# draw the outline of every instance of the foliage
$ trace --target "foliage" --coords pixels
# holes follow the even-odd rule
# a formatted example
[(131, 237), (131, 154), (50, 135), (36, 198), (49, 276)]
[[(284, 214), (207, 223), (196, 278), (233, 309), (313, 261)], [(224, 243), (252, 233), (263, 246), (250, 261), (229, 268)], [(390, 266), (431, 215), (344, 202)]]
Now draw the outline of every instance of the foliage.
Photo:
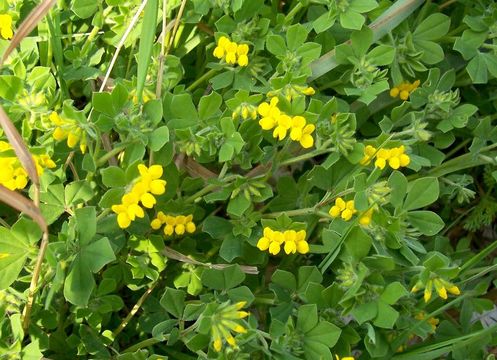
[[(0, 0), (0, 54), (8, 54), (0, 69), (0, 119), (4, 131), (0, 135), (0, 199), (15, 208), (1, 204), (0, 231), (0, 358), (19, 359), (381, 359), (494, 359), (497, 344), (495, 314), (497, 230), (497, 6), (494, 1), (344, 0), (185, 0), (181, 1), (89, 0), (58, 1), (43, 18), (40, 9), (48, 9), (50, 2)], [(35, 31), (25, 31), (28, 23), (36, 24)], [(32, 153), (31, 163), (21, 156)]]

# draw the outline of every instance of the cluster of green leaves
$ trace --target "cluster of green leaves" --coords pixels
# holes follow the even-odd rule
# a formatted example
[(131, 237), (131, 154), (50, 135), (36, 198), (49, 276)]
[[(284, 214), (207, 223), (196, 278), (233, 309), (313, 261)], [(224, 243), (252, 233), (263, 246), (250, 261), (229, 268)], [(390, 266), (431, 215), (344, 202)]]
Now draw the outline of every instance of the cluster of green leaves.
[[(491, 359), (497, 341), (494, 308), (497, 199), (497, 51), (497, 5), (491, 0), (434, 3), (408, 0), (296, 0), (292, 1), (236, 0), (147, 1), (141, 17), (139, 0), (76, 0), (57, 4), (0, 68), (0, 103), (33, 153), (49, 154), (57, 166), (42, 173), (38, 206), (49, 227), (49, 245), (38, 275), (38, 242), (42, 234), (35, 222), (1, 204), (0, 249), (0, 354), (10, 358), (91, 359), (334, 359), (349, 356), (362, 359)], [(157, 204), (125, 229), (120, 228), (110, 207), (119, 204), (139, 174), (138, 165), (161, 164), (167, 192), (157, 197)], [(290, 139), (279, 141), (259, 125), (258, 105), (277, 96), (279, 110), (315, 126), (313, 148), (305, 149)], [(271, 254), (256, 247), (265, 227), (280, 231), (305, 230), (310, 249), (308, 254)], [(217, 313), (225, 306), (242, 302), (251, 315), (239, 323), (248, 331), (236, 335), (235, 347), (224, 342), (220, 353), (212, 346)], [(75, 122), (87, 138), (88, 148), (84, 154), (53, 139), (54, 126), (48, 117), (54, 111)], [(411, 161), (407, 167), (381, 169), (362, 160), (368, 145), (385, 150), (403, 146)], [(166, 215), (193, 215), (196, 232), (169, 236), (149, 226), (160, 210)], [(212, 55), (221, 35), (249, 47), (247, 67), (227, 65)], [(435, 292), (428, 303), (412, 287), (439, 278), (457, 285), (462, 294), (443, 300)], [(33, 1), (0, 0), (0, 14), (10, 14), (17, 28), (34, 7)], [(353, 200), (356, 212), (350, 221), (328, 215), (336, 199)], [(389, 95), (389, 89), (418, 79), (421, 85), (404, 100)], [(22, 315), (32, 290), (36, 295), (28, 322)], [(36, 198), (34, 186), (21, 192), (26, 197)], [(36, 289), (30, 289), (31, 278), (41, 276)], [(0, 55), (10, 42), (0, 38)], [(365, 214), (372, 216), (369, 224), (360, 219)]]

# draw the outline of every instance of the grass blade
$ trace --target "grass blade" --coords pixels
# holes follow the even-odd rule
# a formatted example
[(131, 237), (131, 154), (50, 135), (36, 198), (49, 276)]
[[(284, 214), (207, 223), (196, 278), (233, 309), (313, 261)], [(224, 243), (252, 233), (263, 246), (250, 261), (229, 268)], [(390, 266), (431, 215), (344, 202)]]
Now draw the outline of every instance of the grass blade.
[(56, 2), (56, 0), (47, 0), (43, 1), (31, 11), (31, 12), (25, 19), (18, 28), (10, 42), (9, 46), (3, 55), (0, 61), (0, 68), (4, 62), (11, 53), (20, 43), (24, 38), (30, 34), (32, 30), (36, 27), (40, 20), (43, 18)]
[(0, 186), (0, 200), (15, 209), (26, 214), (32, 218), (40, 227), (43, 232), (47, 232), (47, 225), (38, 207), (35, 206), (34, 202), (28, 199), (17, 192), (8, 189), (1, 185)]
[(145, 84), (147, 72), (150, 64), (152, 50), (155, 37), (158, 12), (158, 0), (149, 0), (145, 8), (139, 46), (137, 64), (137, 89), (136, 91), (138, 102), (142, 102), (142, 95)]
[[(424, 3), (424, 0), (399, 0), (394, 4), (372, 23), (369, 26), (373, 33), (373, 39), (374, 41), (378, 40), (397, 26), (411, 14), (421, 5)], [(312, 74), (309, 80), (312, 81), (332, 70), (337, 66), (335, 55), (335, 48), (329, 52), (325, 54), (311, 64)], [(345, 43), (350, 45), (350, 40)]]

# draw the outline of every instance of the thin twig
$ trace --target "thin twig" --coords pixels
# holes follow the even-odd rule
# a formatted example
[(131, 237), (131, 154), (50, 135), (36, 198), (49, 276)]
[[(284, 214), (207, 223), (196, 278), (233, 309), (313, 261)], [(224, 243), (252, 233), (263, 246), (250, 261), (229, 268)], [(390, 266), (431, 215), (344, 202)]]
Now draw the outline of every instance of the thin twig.
[(149, 289), (148, 288), (133, 307), (126, 317), (120, 324), (113, 333), (113, 338), (115, 338), (127, 325), (132, 318), (138, 311), (142, 305), (157, 285), (159, 283), (155, 281)]
[[(217, 264), (203, 263), (187, 256), (169, 247), (165, 246), (165, 248), (162, 253), (167, 257), (171, 259), (186, 263), (210, 268), (220, 270), (233, 265), (234, 264)], [(259, 274), (257, 267), (253, 266), (239, 265), (241, 270), (245, 273), (250, 274)]]
[(29, 326), (30, 320), (30, 316), (37, 288), (42, 265), (48, 245), (48, 233), (46, 230), (43, 235), (38, 255), (33, 273), (32, 279), (30, 285), (28, 296), (27, 303), (23, 311), (23, 321), (22, 326), (25, 332), (27, 332)]

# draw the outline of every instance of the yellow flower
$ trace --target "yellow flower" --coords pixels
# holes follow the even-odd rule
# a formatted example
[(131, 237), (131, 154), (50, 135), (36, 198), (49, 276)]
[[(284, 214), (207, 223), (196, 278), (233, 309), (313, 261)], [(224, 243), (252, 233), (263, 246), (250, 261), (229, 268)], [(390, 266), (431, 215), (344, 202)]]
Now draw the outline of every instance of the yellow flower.
[(273, 138), (277, 138), (281, 141), (282, 140), (286, 137), (287, 131), (291, 128), (292, 122), (291, 118), (287, 115), (281, 113), (277, 120), (277, 125), (273, 132)]
[(292, 230), (287, 230), (283, 232), (275, 231), (268, 227), (265, 227), (263, 233), (263, 237), (260, 238), (256, 246), (262, 251), (268, 250), (270, 254), (275, 255), (279, 254), (282, 244), (285, 254), (293, 254), (297, 252), (301, 254), (305, 254), (309, 252), (309, 246), (306, 240), (305, 241), (306, 234), (305, 230), (298, 231)]
[(390, 91), (390, 96), (395, 98), (395, 97), (399, 96), (400, 99), (406, 101), (409, 97), (412, 92), (418, 88), (420, 84), (420, 80), (417, 80), (412, 83), (411, 83), (407, 81), (403, 82), (397, 86), (393, 87)]
[(277, 105), (279, 101), (278, 97), (272, 97), (269, 103), (264, 102), (259, 105), (257, 111), (263, 117), (259, 120), (259, 124), (263, 130), (271, 130), (277, 125), (278, 119), (280, 115), (280, 111)]
[(231, 42), (230, 41), (227, 37), (223, 36), (219, 38), (216, 48), (214, 50), (213, 54), (216, 58), (221, 59), (224, 57), (226, 50), (227, 45)]
[(299, 141), (302, 147), (307, 149), (308, 148), (312, 147), (314, 143), (314, 138), (310, 135), (314, 132), (315, 128), (315, 125), (311, 124), (307, 124), (304, 128), (302, 134), (302, 136)]
[(405, 148), (402, 144), (401, 146), (389, 149), (381, 149), (376, 152), (376, 157), (375, 166), (381, 169), (384, 169), (387, 163), (393, 169), (397, 169), (409, 165), (410, 161), (409, 156), (405, 152)]
[(248, 55), (249, 48), (247, 44), (242, 44), (237, 46), (238, 64), (241, 66), (247, 66), (248, 64), (248, 58), (247, 53)]
[(152, 229), (156, 230), (160, 229), (161, 225), (162, 227), (162, 223), (158, 218), (151, 220), (151, 225)]
[(12, 22), (12, 18), (10, 15), (6, 14), (0, 14), (0, 36), (5, 39), (10, 39), (13, 37)]
[(59, 116), (58, 112), (53, 112), (49, 115), (49, 119), (55, 127), (52, 136), (56, 141), (67, 139), (67, 143), (68, 147), (73, 148), (79, 143), (81, 153), (85, 153), (87, 145), (86, 133), (80, 128), (75, 120), (63, 118)]
[(335, 201), (335, 205), (330, 208), (329, 212), (330, 216), (336, 218), (340, 216), (343, 220), (348, 221), (352, 218), (352, 217), (357, 211), (354, 206), (354, 201), (350, 200), (346, 202), (340, 197), (338, 197)]
[(237, 44), (234, 42), (228, 42), (230, 43), (226, 45), (225, 49), (226, 53), (225, 60), (228, 64), (235, 64), (237, 60), (236, 54), (237, 50)]
[(364, 156), (360, 162), (361, 165), (369, 165), (377, 150), (376, 148), (370, 145), (367, 145), (364, 149)]

